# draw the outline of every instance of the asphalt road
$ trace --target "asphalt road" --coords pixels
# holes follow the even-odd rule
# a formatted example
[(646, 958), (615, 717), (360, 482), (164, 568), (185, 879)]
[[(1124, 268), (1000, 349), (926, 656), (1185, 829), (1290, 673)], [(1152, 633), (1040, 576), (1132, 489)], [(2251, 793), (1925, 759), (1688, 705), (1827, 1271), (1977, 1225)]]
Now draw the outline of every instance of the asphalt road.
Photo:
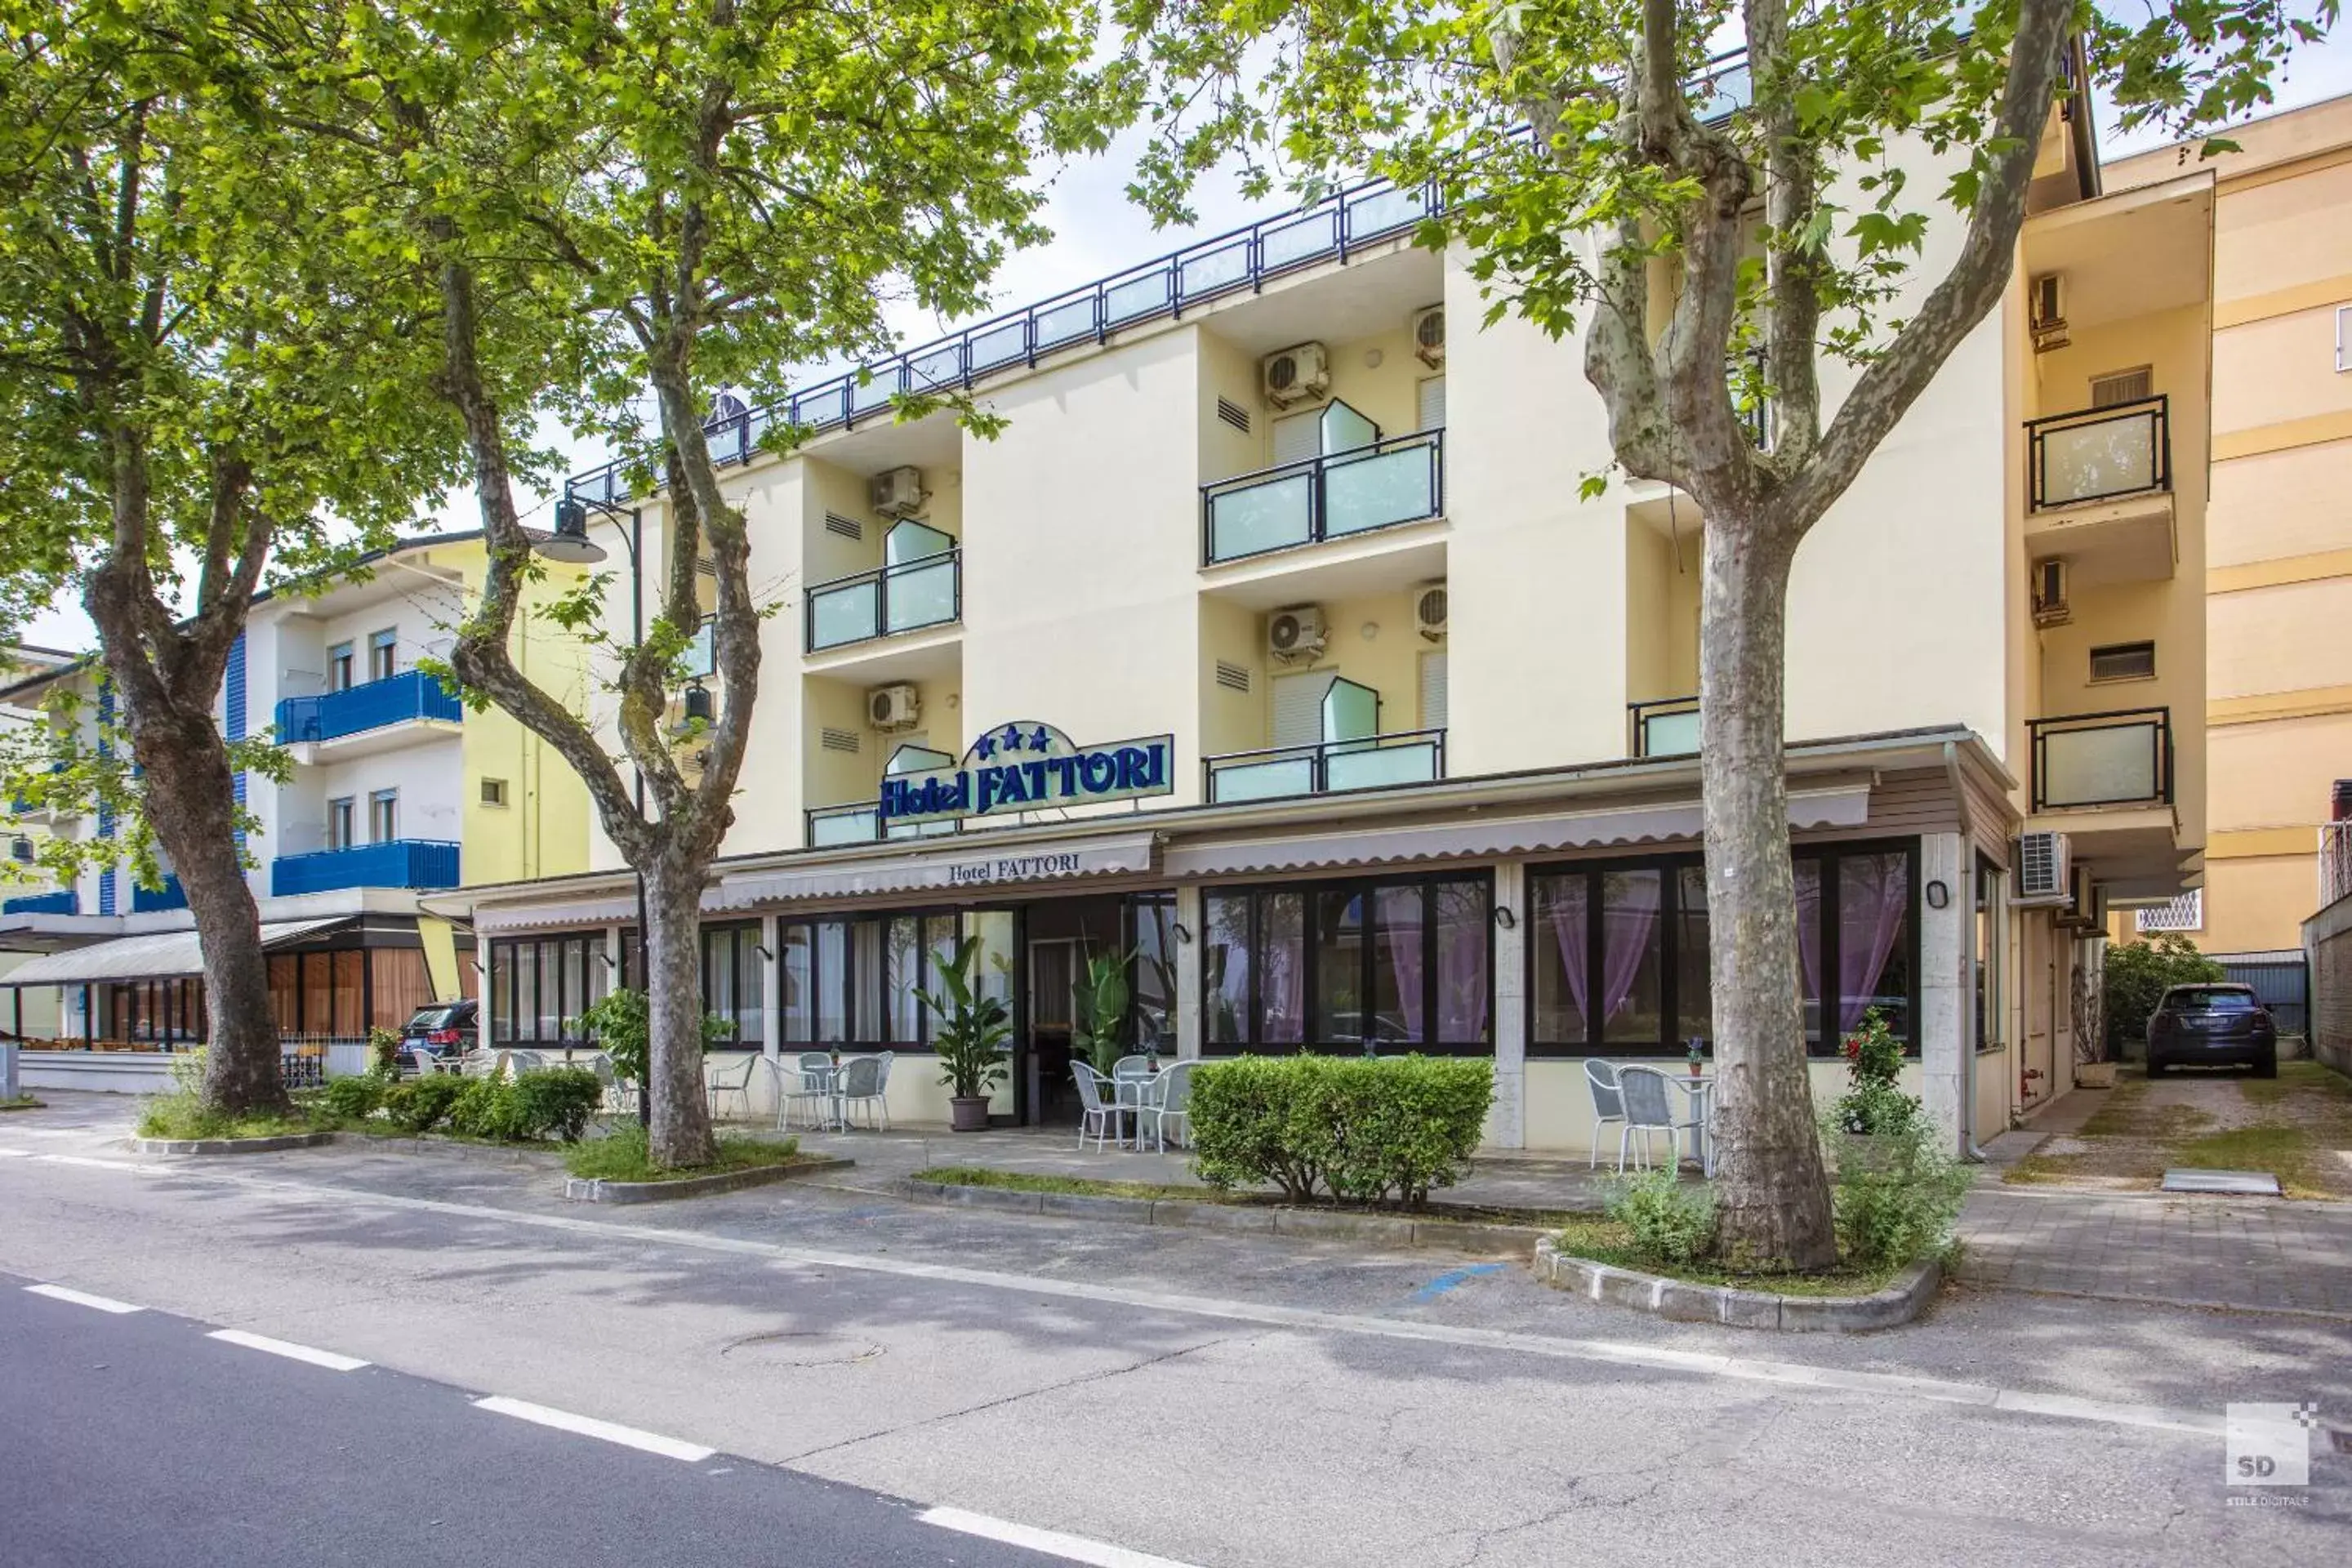
[[(982, 1561), (992, 1545), (920, 1523), (919, 1510), (950, 1509), (1061, 1534), (1045, 1557), (1125, 1568), (1545, 1568), (1576, 1561), (1755, 1564), (2307, 1564), (2352, 1561), (2352, 1458), (2318, 1446), (2310, 1486), (2251, 1507), (2225, 1481), (2221, 1413), (2229, 1401), (2314, 1401), (2338, 1426), (2352, 1410), (2352, 1335), (2343, 1323), (2195, 1312), (1996, 1292), (1957, 1292), (1918, 1327), (1872, 1336), (1780, 1336), (1655, 1321), (1549, 1290), (1502, 1260), (919, 1207), (855, 1192), (776, 1187), (645, 1212), (564, 1205), (546, 1168), (340, 1147), (238, 1161), (142, 1161), (118, 1144), (124, 1110), (70, 1106), (0, 1121), (0, 1270), (148, 1308), (131, 1317), (29, 1297), (72, 1352), (0, 1354), (0, 1426), (20, 1474), (0, 1483), (0, 1568), (16, 1568), (16, 1516), (58, 1524), (100, 1510), (126, 1545), (68, 1562), (457, 1562), (685, 1563), (694, 1531), (720, 1531), (731, 1563)], [(734, 1456), (692, 1463), (532, 1426), (471, 1404), (489, 1395), (532, 1402)], [(480, 1557), (424, 1555), (399, 1473), (443, 1508)], [(142, 1358), (126, 1399), (94, 1367), (116, 1336), (158, 1335), (185, 1376)], [(341, 1374), (206, 1338), (222, 1326), (363, 1360), (373, 1368)], [(249, 1521), (289, 1508), (281, 1558), (244, 1551)], [(255, 1507), (203, 1511), (195, 1478), (218, 1475)]]
[(924, 1522), (919, 1508), (859, 1489), (683, 1445), (667, 1455), (519, 1417), (465, 1391), (371, 1365), (324, 1366), (214, 1337), (209, 1325), (152, 1310), (122, 1313), (27, 1292), (27, 1281), (0, 1275), (0, 1430), (11, 1435), (0, 1470), (0, 1559), (15, 1568), (293, 1568), (394, 1563), (439, 1568), (526, 1564), (806, 1565), (810, 1568), (1027, 1568), (1068, 1561)]

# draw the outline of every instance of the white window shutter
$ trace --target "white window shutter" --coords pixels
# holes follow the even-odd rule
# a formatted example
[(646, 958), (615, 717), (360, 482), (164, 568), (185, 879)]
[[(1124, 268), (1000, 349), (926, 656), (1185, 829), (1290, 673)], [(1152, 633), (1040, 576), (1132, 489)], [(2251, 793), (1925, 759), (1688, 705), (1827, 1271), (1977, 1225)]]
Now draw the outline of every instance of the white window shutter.
[(1320, 453), (1320, 414), (1318, 410), (1281, 416), (1273, 421), (1274, 462), (1276, 466), (1316, 457)]
[(1441, 374), (1419, 381), (1419, 430), (1425, 431), (1441, 428), (1445, 423), (1445, 378)]
[(1322, 741), (1322, 702), (1337, 675), (1327, 670), (1278, 676), (1273, 680), (1273, 731), (1270, 744), (1276, 747), (1315, 745)]
[(1420, 661), (1420, 727), (1425, 729), (1442, 729), (1447, 726), (1447, 657), (1444, 651), (1423, 652)]

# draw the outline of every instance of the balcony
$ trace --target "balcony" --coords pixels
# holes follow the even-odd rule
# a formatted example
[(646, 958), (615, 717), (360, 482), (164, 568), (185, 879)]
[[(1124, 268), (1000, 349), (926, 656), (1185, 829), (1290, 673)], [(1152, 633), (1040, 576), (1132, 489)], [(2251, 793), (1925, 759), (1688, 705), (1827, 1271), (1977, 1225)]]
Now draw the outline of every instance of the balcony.
[(882, 829), (877, 806), (868, 804), (812, 808), (805, 812), (805, 843), (809, 848), (933, 837), (957, 832), (959, 824), (951, 820), (894, 824), (886, 830)]
[(187, 909), (187, 900), (180, 879), (174, 874), (167, 874), (161, 887), (153, 889), (134, 883), (131, 891), (131, 912), (136, 913), (163, 912)]
[(2168, 708), (2153, 708), (2033, 720), (2028, 723), (2032, 759), (2032, 812), (2096, 808), (2169, 806), (2173, 800), (2173, 749)]
[(0, 901), (0, 913), (14, 915), (53, 915), (72, 916), (79, 914), (78, 893), (69, 889), (37, 894), (21, 895)]
[(1699, 698), (1693, 696), (1628, 703), (1630, 756), (1646, 758), (1696, 754), (1699, 748), (1700, 728)]
[(426, 889), (454, 888), (459, 884), (460, 847), (455, 842), (407, 839), (398, 839), (278, 858), (271, 864), (271, 895), (287, 896), (361, 888)]
[(1203, 565), (1216, 565), (1443, 515), (1443, 431), (1432, 430), (1377, 441), (1202, 486)]
[[(320, 696), (283, 699), (276, 709), (276, 730), (281, 744), (321, 745), (420, 721), (453, 724), (462, 721), (463, 706), (431, 676), (412, 670)], [(352, 748), (338, 748), (337, 754), (357, 754)]]
[(822, 652), (921, 629), (954, 624), (961, 619), (961, 551), (952, 549), (816, 585), (808, 591), (805, 608), (805, 647), (809, 653)]
[(2168, 399), (2158, 396), (2104, 408), (2083, 410), (2027, 422), (2030, 507), (2024, 532), (2029, 556), (2035, 561), (2063, 556), (2078, 587), (2170, 578), (2177, 558)]
[(1204, 759), (1207, 800), (1212, 804), (1227, 804), (1429, 783), (1444, 778), (1444, 730), (1433, 729), (1215, 756)]

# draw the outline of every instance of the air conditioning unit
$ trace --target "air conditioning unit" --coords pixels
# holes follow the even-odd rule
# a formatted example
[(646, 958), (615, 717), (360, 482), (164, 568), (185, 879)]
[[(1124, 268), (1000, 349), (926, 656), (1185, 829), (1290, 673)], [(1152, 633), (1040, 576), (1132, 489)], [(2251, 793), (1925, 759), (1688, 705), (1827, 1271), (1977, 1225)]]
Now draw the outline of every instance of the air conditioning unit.
[(2033, 563), (2032, 610), (2034, 625), (2045, 628), (2063, 625), (2071, 621), (2071, 607), (2068, 597), (2068, 568), (2063, 558), (2052, 558)]
[(871, 476), (868, 486), (869, 508), (878, 514), (890, 517), (904, 517), (919, 512), (929, 498), (922, 487), (922, 475), (919, 468), (908, 465), (887, 470)]
[(1414, 617), (1416, 629), (1424, 639), (1434, 643), (1444, 638), (1447, 628), (1447, 587), (1444, 581), (1424, 584), (1415, 591)]
[(1320, 342), (1305, 342), (1266, 356), (1261, 363), (1263, 395), (1267, 402), (1276, 408), (1321, 398), (1329, 389), (1330, 378), (1326, 351)]
[(2011, 903), (2027, 907), (2057, 907), (2070, 904), (2074, 899), (2070, 849), (2067, 837), (2062, 832), (2043, 831), (2022, 834), (2017, 842), (2015, 883)]
[(2033, 349), (2038, 353), (2067, 346), (2071, 341), (2064, 311), (2064, 292), (2063, 274), (2046, 273), (2032, 277), (2029, 285), (2029, 320)]
[(919, 721), (919, 689), (912, 684), (899, 683), (873, 689), (866, 694), (868, 726), (878, 731), (898, 731), (913, 728)]
[(1433, 305), (1416, 311), (1411, 321), (1416, 355), (1425, 363), (1433, 368), (1443, 366), (1445, 355), (1445, 317), (1444, 305)]
[(1266, 649), (1271, 656), (1285, 660), (1311, 659), (1322, 652), (1328, 637), (1323, 613), (1318, 605), (1304, 605), (1279, 610), (1269, 616), (1266, 630)]

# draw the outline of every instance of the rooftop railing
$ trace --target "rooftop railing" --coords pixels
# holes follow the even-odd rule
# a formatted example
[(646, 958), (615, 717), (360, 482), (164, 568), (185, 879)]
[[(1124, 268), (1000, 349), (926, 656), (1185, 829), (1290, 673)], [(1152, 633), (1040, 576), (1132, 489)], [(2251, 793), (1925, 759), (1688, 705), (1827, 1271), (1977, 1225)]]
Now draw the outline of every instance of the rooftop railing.
[(808, 591), (805, 606), (805, 648), (813, 653), (927, 627), (950, 624), (961, 619), (961, 551), (951, 550), (818, 584)]
[(806, 823), (805, 842), (809, 848), (940, 836), (958, 831), (958, 824), (950, 818), (917, 823), (896, 823), (883, 828), (877, 807), (870, 803), (809, 808), (805, 813)]
[(1444, 507), (1443, 430), (1429, 430), (1290, 463), (1202, 485), (1202, 564), (1213, 565), (1442, 515)]
[(2173, 801), (2173, 745), (2168, 708), (2149, 708), (2038, 719), (2028, 721), (2032, 761), (2032, 809), (2036, 812), (2057, 809), (2169, 804)]
[(2171, 484), (2168, 398), (2158, 395), (2125, 404), (2050, 416), (2027, 422), (2032, 508), (2036, 511), (2088, 504), (2151, 490), (2169, 490)]
[(1433, 782), (1444, 778), (1444, 730), (1441, 728), (1213, 756), (1203, 759), (1207, 800), (1212, 804), (1280, 798)]
[(427, 720), (461, 722), (463, 705), (432, 676), (412, 669), (382, 679), (320, 695), (281, 700), (276, 709), (277, 739), (281, 742), (314, 742), (331, 741), (398, 723)]
[(20, 895), (0, 900), (0, 913), (28, 915), (76, 915), (79, 913), (78, 893), (68, 889), (37, 894)]
[(1628, 703), (1630, 755), (1639, 758), (1695, 754), (1699, 749), (1700, 712), (1698, 697), (1691, 696)]

